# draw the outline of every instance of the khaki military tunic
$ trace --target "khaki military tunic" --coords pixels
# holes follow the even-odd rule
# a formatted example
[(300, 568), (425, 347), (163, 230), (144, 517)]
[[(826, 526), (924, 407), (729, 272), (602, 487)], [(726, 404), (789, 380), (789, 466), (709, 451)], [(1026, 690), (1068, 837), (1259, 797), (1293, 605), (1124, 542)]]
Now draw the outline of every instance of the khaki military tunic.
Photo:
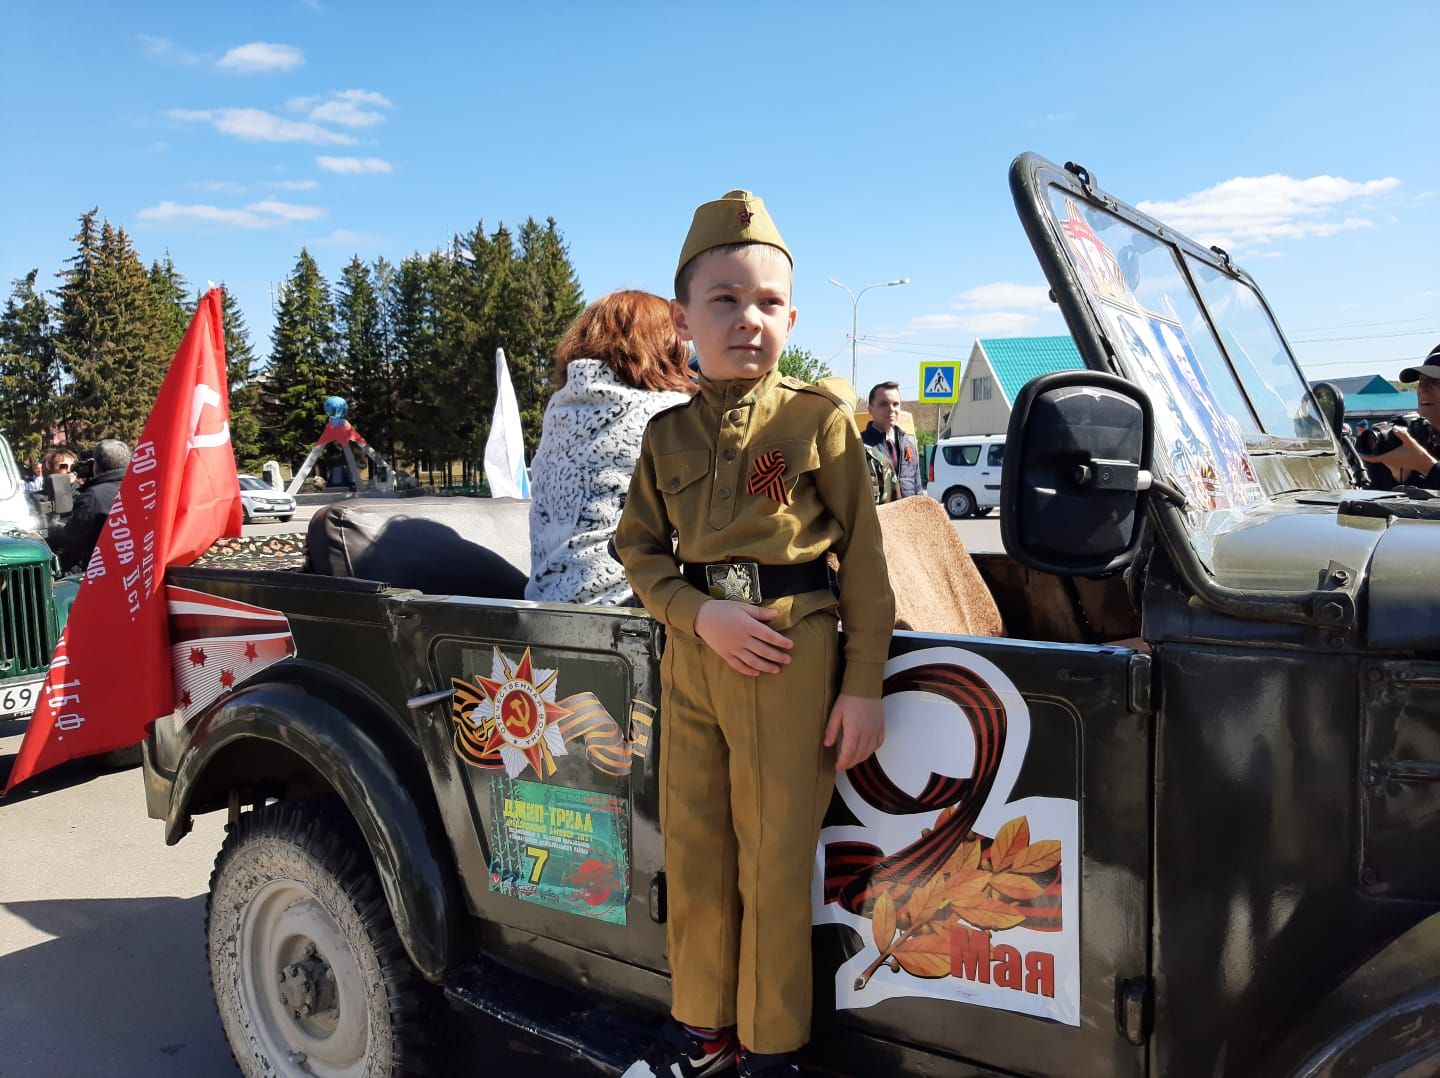
[[(892, 629), (894, 609), (863, 444), (845, 406), (831, 394), (772, 370), (760, 379), (722, 383), (701, 379), (701, 391), (688, 403), (658, 414), (647, 428), (614, 544), (635, 592), (647, 610), (670, 629), (694, 636), (695, 615), (708, 597), (684, 580), (678, 565), (750, 560), (766, 565), (800, 564), (833, 552), (841, 562), (839, 611), (846, 635), (843, 693), (879, 698)], [(757, 460), (771, 450), (783, 454), (790, 505), (746, 490)], [(766, 602), (781, 612), (771, 626), (782, 632), (816, 610), (835, 608), (837, 600), (828, 589)]]
[[(807, 1043), (811, 1016), (810, 898), (816, 843), (834, 783), (834, 754), (822, 742), (836, 690), (879, 697), (894, 613), (864, 449), (849, 413), (835, 397), (772, 371), (757, 381), (708, 383), (691, 402), (655, 416), (647, 431), (615, 542), (637, 596), (671, 630), (662, 662), (661, 813), (669, 903), (667, 934), (675, 1019), (700, 1028), (736, 1025), (742, 1043), (756, 1052), (787, 1052)], [(848, 636), (841, 675), (835, 595), (827, 589), (766, 602), (781, 613), (770, 625), (791, 639), (790, 661), (779, 673), (748, 677), (733, 670), (694, 633), (695, 614), (708, 598), (682, 577), (677, 566), (743, 559), (771, 565), (808, 561), (834, 551), (840, 559), (840, 612)], [(782, 454), (788, 503), (747, 489), (757, 461), (770, 451)]]

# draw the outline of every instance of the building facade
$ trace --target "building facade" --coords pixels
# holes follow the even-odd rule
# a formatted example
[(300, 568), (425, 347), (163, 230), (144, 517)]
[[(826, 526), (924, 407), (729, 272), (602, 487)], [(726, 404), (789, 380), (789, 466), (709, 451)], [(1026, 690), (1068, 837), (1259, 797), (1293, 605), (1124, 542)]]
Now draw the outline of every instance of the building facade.
[(986, 338), (977, 340), (962, 371), (959, 400), (940, 425), (940, 438), (977, 434), (1002, 434), (1007, 430), (1013, 403), (1021, 388), (1034, 377), (1058, 371), (1084, 368), (1084, 364), (1072, 339), (1067, 335), (1038, 337)]

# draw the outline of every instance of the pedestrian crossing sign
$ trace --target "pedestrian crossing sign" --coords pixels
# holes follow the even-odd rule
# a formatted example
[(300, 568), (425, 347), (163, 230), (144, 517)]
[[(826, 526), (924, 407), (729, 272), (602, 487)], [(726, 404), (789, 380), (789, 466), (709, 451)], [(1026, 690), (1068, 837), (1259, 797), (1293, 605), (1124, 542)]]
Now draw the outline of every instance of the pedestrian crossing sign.
[(929, 361), (920, 363), (920, 393), (919, 402), (923, 404), (955, 404), (959, 401), (960, 363), (953, 361)]

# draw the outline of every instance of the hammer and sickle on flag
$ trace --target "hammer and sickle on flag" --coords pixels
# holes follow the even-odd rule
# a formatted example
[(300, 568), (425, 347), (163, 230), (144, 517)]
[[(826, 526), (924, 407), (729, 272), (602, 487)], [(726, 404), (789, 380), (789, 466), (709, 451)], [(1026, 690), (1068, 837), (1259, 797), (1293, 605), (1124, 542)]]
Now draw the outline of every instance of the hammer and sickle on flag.
[(756, 462), (746, 488), (751, 495), (764, 494), (780, 504), (790, 504), (791, 500), (784, 482), (784, 474), (786, 463), (783, 454), (776, 450), (771, 450), (760, 456)]

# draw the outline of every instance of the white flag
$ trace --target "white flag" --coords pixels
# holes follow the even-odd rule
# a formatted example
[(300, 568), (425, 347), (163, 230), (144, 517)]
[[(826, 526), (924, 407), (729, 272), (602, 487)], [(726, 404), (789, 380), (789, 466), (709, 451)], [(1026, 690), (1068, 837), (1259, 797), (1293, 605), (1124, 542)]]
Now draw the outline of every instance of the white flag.
[(484, 470), (491, 497), (530, 498), (530, 486), (524, 455), (521, 421), (517, 399), (510, 379), (503, 349), (496, 349), (497, 396), (492, 424), (487, 440), (484, 456)]

